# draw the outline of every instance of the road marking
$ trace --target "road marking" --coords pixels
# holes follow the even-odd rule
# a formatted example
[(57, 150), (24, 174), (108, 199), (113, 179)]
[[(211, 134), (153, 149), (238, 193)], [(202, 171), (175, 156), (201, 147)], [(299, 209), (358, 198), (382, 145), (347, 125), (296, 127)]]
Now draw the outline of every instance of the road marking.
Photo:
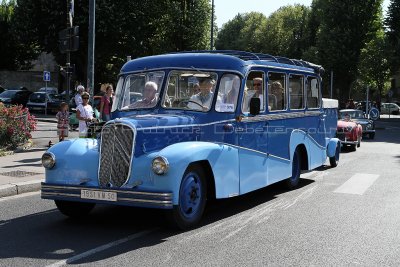
[(79, 254), (67, 259), (56, 262), (50, 265), (45, 266), (48, 267), (58, 267), (66, 265), (79, 260), (97, 253), (130, 241), (144, 236), (149, 234), (159, 229), (160, 228), (156, 228), (144, 231), (143, 231), (115, 241), (106, 244), (93, 249), (87, 251), (83, 253)]
[(41, 194), (40, 193), (40, 191), (36, 191), (38, 192), (30, 192), (16, 195), (12, 196), (4, 197), (0, 198), (0, 202), (16, 199), (32, 196)]
[(358, 173), (354, 175), (348, 180), (334, 191), (334, 193), (339, 193), (352, 194), (363, 195), (368, 188), (372, 185), (379, 176), (380, 175), (372, 174), (366, 174)]

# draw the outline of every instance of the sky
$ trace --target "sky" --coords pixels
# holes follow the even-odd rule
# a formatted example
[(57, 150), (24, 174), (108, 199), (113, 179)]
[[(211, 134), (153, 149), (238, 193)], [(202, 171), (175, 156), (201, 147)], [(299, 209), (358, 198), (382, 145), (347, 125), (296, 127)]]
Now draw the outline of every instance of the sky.
[[(215, 12), (217, 19), (216, 21), (219, 29), (225, 23), (232, 19), (239, 13), (244, 13), (253, 11), (257, 11), (262, 13), (267, 16), (268, 16), (273, 12), (280, 8), (279, 7), (291, 4), (302, 4), (307, 6), (311, 6), (312, 0), (254, 0), (214, 0)], [(390, 0), (384, 0), (383, 9), (385, 13)]]

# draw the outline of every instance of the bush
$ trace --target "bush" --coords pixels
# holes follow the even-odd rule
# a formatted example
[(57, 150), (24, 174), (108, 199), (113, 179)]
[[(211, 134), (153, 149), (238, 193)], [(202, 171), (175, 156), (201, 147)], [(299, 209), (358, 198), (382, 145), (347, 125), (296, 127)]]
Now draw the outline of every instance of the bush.
[(3, 105), (3, 103), (0, 103), (0, 148), (14, 149), (20, 145), (24, 144), (32, 137), (31, 134), (32, 131), (36, 130), (36, 125), (37, 123), (35, 117), (30, 114), (27, 108), (23, 108), (22, 106), (12, 106), (8, 108)]

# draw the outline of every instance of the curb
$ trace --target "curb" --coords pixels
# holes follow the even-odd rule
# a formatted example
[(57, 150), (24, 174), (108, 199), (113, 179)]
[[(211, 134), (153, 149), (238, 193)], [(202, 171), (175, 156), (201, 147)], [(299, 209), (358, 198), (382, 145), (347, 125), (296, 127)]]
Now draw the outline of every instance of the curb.
[(41, 188), (41, 183), (45, 180), (32, 180), (34, 181), (29, 181), (17, 183), (13, 183), (4, 185), (0, 185), (0, 198), (12, 196), (25, 193), (39, 191)]
[(37, 121), (40, 122), (44, 122), (57, 123), (57, 121), (53, 119), (43, 119), (39, 118), (41, 119), (36, 118)]

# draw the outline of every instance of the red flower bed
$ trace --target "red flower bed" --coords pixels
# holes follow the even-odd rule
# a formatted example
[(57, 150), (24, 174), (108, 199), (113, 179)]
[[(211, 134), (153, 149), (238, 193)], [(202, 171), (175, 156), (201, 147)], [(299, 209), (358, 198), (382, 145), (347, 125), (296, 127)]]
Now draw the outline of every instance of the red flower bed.
[(13, 149), (20, 145), (25, 144), (31, 137), (31, 132), (36, 130), (36, 126), (37, 122), (34, 116), (29, 113), (28, 109), (21, 106), (12, 106), (8, 108), (3, 105), (3, 103), (0, 103), (0, 148), (6, 148)]

